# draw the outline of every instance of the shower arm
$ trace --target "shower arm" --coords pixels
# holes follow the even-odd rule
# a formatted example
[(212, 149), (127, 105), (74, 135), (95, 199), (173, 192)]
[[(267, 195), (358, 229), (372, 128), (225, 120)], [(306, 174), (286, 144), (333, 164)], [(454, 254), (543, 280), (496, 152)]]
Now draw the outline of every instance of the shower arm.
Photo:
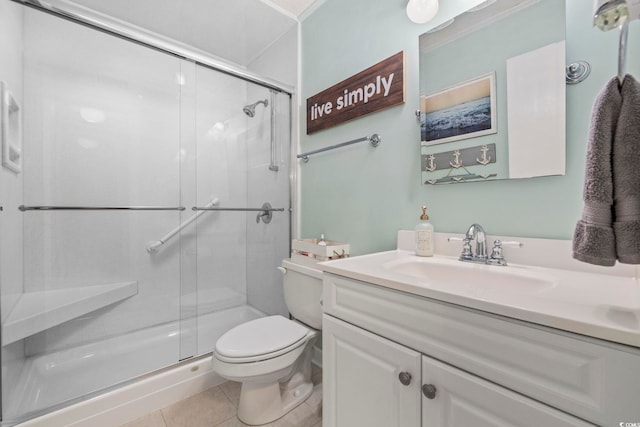
[[(190, 224), (194, 221), (200, 216), (206, 212), (206, 209), (198, 212), (175, 228), (160, 239), (149, 243), (146, 249), (148, 253), (152, 254), (158, 252), (161, 246), (177, 234), (184, 228)], [(209, 203), (204, 206), (208, 208), (215, 206), (219, 203), (219, 199), (215, 196)]]

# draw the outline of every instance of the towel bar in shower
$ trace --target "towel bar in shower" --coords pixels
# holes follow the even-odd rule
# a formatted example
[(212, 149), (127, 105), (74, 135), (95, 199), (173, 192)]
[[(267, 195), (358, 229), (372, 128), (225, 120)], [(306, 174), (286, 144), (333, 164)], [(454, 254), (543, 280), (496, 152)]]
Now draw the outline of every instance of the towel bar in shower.
[[(148, 253), (154, 253), (158, 251), (160, 247), (183, 229), (194, 221), (204, 213), (207, 211), (203, 210), (198, 212), (183, 222), (160, 239), (149, 243), (146, 248)], [(212, 207), (218, 203), (219, 199), (216, 197), (211, 200), (205, 207)]]
[(266, 224), (270, 223), (272, 219), (272, 212), (281, 212), (285, 211), (285, 208), (273, 208), (269, 202), (265, 202), (260, 208), (236, 208), (232, 207), (228, 208), (214, 207), (192, 207), (192, 210), (197, 211), (230, 211), (249, 212), (253, 211), (262, 212), (257, 215), (256, 220), (257, 224), (261, 220)]
[(84, 211), (88, 210), (92, 211), (97, 210), (119, 210), (164, 211), (184, 211), (186, 207), (178, 206), (173, 207), (169, 206), (29, 206), (21, 205), (17, 208), (22, 212), (29, 211), (62, 210), (71, 210)]
[(192, 211), (252, 211), (269, 212), (273, 212), (277, 211), (280, 212), (285, 211), (285, 208), (229, 208), (207, 207), (192, 207)]

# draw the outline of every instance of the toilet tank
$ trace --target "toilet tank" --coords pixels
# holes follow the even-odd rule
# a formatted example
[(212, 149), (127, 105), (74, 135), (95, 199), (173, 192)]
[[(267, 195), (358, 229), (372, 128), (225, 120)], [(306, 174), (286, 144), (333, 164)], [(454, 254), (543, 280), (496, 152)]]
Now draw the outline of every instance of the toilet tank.
[(322, 271), (310, 265), (304, 265), (292, 259), (286, 259), (282, 261), (284, 298), (288, 309), (294, 318), (315, 329), (321, 329), (322, 321), (322, 308), (321, 304), (322, 292)]

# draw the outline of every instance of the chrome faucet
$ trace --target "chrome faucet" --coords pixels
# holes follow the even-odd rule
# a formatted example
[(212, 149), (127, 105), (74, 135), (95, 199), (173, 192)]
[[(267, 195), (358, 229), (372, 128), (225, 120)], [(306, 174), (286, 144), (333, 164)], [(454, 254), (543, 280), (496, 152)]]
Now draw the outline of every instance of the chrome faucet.
[[(519, 247), (523, 246), (520, 242), (495, 240), (491, 255), (487, 255), (486, 237), (484, 229), (481, 225), (474, 223), (468, 229), (463, 238), (454, 237), (450, 237), (448, 241), (462, 241), (463, 245), (462, 252), (459, 257), (460, 261), (502, 266), (506, 266), (507, 264), (502, 251), (503, 246)], [(476, 249), (474, 254), (471, 248), (471, 240), (476, 240)]]
[(486, 237), (485, 232), (481, 225), (474, 223), (469, 228), (466, 233), (466, 239), (471, 240), (476, 239), (476, 250), (474, 257), (472, 253), (472, 258), (478, 261), (485, 260), (487, 259), (486, 244)]

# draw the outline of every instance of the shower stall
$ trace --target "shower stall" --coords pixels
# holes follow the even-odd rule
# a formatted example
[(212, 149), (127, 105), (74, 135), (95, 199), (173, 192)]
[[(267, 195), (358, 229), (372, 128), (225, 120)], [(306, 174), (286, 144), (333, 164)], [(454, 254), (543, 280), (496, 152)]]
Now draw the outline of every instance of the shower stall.
[(277, 266), (289, 253), (291, 230), (291, 92), (261, 78), (155, 47), (147, 39), (142, 42), (35, 7), (7, 0), (0, 0), (0, 18), (5, 32), (13, 31), (12, 39), (0, 43), (0, 51), (14, 68), (0, 67), (3, 93), (16, 102), (9, 114), (19, 114), (19, 138), (6, 137), (2, 144), (13, 144), (12, 167), (0, 166), (0, 253), (2, 426), (9, 426), (121, 386), (142, 375), (212, 351), (218, 336), (239, 323), (269, 314), (286, 314)]

